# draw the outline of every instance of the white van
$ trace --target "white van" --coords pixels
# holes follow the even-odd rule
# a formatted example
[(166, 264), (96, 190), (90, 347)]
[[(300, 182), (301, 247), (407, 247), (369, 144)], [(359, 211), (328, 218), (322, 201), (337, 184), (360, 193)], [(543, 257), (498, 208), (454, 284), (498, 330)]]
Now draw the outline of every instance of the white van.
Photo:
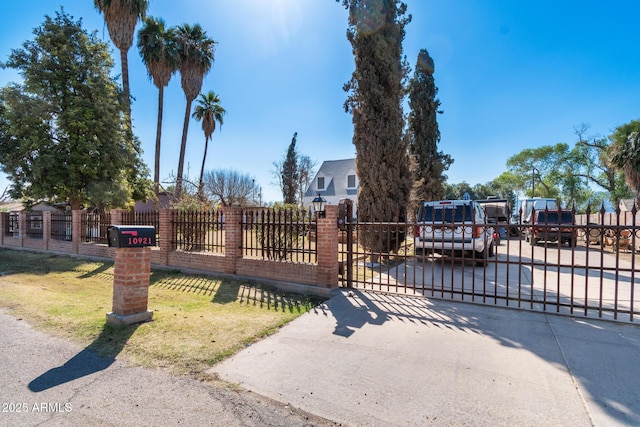
[(419, 208), (414, 240), (416, 254), (421, 253), (437, 253), (449, 256), (460, 256), (457, 254), (466, 254), (470, 259), (474, 259), (480, 263), (486, 264), (486, 259), (494, 255), (493, 227), (487, 224), (485, 211), (480, 204), (471, 200), (443, 200), (441, 201), (427, 201), (422, 203)]

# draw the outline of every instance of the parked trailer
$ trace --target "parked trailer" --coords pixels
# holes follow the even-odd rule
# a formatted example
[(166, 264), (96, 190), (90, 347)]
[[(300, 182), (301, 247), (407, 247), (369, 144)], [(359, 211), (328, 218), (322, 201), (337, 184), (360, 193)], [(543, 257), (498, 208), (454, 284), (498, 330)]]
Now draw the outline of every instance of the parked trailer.
[[(559, 205), (557, 199), (551, 198), (525, 198), (521, 199), (516, 199), (511, 216), (511, 224), (529, 223), (533, 210), (542, 210), (546, 209), (551, 210), (557, 210)], [(510, 234), (516, 236), (520, 234), (520, 230), (516, 227), (512, 226), (510, 229)]]
[(484, 208), (488, 224), (504, 225), (504, 227), (497, 226), (495, 239), (498, 245), (501, 238), (507, 238), (507, 230), (510, 218), (510, 213), (511, 211), (509, 201), (505, 199), (491, 199), (477, 200), (475, 201)]

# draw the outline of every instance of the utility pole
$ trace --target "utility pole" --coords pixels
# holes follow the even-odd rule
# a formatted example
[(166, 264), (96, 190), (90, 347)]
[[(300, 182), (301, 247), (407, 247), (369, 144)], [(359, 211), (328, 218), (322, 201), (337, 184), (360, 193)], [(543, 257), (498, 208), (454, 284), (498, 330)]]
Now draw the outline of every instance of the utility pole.
[(532, 199), (535, 195), (535, 168), (532, 168)]

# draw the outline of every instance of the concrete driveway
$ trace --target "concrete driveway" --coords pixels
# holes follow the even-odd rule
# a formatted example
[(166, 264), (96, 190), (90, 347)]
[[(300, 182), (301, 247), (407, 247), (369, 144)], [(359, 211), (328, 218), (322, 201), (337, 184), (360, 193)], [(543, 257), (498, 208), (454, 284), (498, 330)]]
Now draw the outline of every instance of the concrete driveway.
[(514, 426), (591, 426), (640, 425), (640, 363), (640, 327), (525, 311), (388, 294), (340, 290), (325, 304), (296, 320), (271, 337), (247, 348), (228, 360), (214, 366), (210, 372), (252, 391), (346, 425), (369, 426)]
[(503, 241), (485, 268), (462, 262), (430, 257), (419, 257), (411, 258), (378, 277), (379, 285), (368, 286), (375, 290), (403, 292), (432, 297), (530, 309), (576, 315), (585, 315), (585, 305), (588, 317), (629, 321), (628, 311), (640, 309), (640, 272), (635, 272), (630, 261), (618, 258), (614, 254), (592, 249), (588, 251), (583, 247), (570, 248), (565, 246), (558, 249), (557, 244), (532, 246), (523, 241), (516, 240), (507, 242)]

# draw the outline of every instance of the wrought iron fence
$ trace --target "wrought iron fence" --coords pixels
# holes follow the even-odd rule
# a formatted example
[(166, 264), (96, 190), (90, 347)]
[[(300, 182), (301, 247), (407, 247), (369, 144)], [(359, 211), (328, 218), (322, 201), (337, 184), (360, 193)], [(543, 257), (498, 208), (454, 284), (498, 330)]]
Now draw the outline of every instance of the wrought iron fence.
[(101, 213), (83, 212), (81, 216), (81, 237), (82, 241), (86, 242), (106, 244), (108, 243), (107, 232), (108, 227), (111, 225), (111, 216), (109, 212)]
[(160, 242), (160, 215), (158, 211), (138, 212), (131, 210), (123, 213), (121, 218), (122, 222), (122, 225), (138, 225), (151, 226), (155, 227), (156, 233), (156, 239), (158, 246)]
[(19, 217), (18, 213), (12, 212), (4, 212), (3, 215), (5, 215), (4, 222), (7, 225), (3, 231), (6, 236), (13, 236), (17, 237), (19, 232)]
[[(640, 247), (640, 228), (634, 219), (624, 223), (606, 224), (594, 215), (585, 223), (570, 224), (560, 228), (548, 223), (535, 225), (524, 222), (507, 225), (480, 225), (481, 230), (468, 228), (461, 224), (438, 224), (437, 237), (433, 237), (434, 230), (423, 223), (387, 223), (383, 226), (373, 223), (347, 223), (339, 248), (341, 285), (388, 292), (395, 292), (556, 313), (630, 322), (637, 322), (640, 317), (640, 274), (638, 270)], [(367, 247), (364, 237), (379, 233), (381, 240), (389, 239), (394, 233), (400, 236), (404, 230), (406, 238), (390, 253)], [(456, 229), (461, 233), (456, 237), (465, 245), (455, 250), (447, 250), (444, 244), (444, 233), (454, 233)], [(483, 234), (491, 237), (492, 246), (480, 251), (468, 238)], [(416, 247), (416, 241), (422, 237), (429, 244)], [(543, 233), (534, 234), (535, 226), (546, 228)], [(506, 233), (505, 227), (510, 227), (513, 233)]]
[(50, 231), (52, 240), (67, 241), (72, 241), (72, 216), (71, 212), (59, 213), (51, 213), (51, 227)]
[(43, 239), (43, 212), (30, 212), (26, 214), (26, 226), (25, 230), (26, 236), (32, 239)]
[(173, 240), (175, 249), (184, 251), (201, 252), (210, 252), (224, 254), (224, 212), (213, 210), (209, 211), (179, 210), (174, 212), (173, 224), (174, 233)]
[(308, 263), (317, 263), (316, 226), (315, 219), (308, 210), (300, 209), (292, 209), (245, 209), (242, 213), (242, 246), (243, 256), (259, 258), (269, 260)]

